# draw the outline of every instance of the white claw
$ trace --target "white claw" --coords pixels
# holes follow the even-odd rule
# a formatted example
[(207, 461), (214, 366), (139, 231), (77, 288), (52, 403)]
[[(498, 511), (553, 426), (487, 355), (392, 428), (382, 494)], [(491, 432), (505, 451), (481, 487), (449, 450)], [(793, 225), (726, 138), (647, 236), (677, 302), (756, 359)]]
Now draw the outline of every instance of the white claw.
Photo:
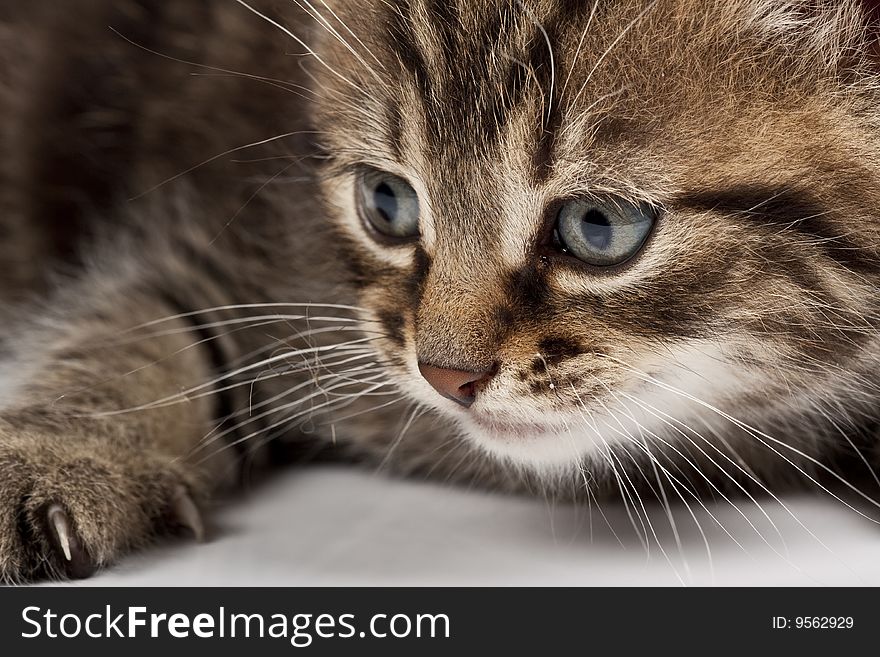
[(48, 517), (54, 528), (56, 533), (65, 557), (68, 562), (72, 561), (72, 556), (70, 544), (70, 527), (66, 512), (60, 505), (52, 505), (48, 511)]
[(198, 543), (205, 541), (205, 530), (201, 515), (186, 488), (180, 486), (177, 491), (172, 506), (175, 515), (182, 525), (190, 529)]

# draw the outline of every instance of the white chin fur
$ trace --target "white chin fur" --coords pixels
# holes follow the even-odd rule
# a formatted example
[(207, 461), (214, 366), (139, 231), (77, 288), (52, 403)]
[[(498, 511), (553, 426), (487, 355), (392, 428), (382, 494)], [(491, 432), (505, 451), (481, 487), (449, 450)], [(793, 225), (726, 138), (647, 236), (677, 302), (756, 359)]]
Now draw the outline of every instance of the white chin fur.
[(581, 440), (576, 440), (566, 432), (523, 435), (506, 435), (492, 434), (480, 429), (466, 432), (469, 438), (492, 457), (510, 461), (528, 469), (538, 471), (556, 470), (562, 467), (571, 466), (584, 458), (585, 454), (593, 450), (584, 448)]
[[(634, 421), (621, 417), (619, 422), (606, 416), (594, 414), (595, 425), (579, 417), (561, 425), (549, 425), (543, 430), (537, 427), (512, 430), (491, 430), (480, 426), (473, 422), (466, 422), (466, 435), (487, 453), (494, 457), (510, 461), (522, 467), (539, 472), (548, 472), (570, 467), (580, 462), (606, 458), (609, 446), (629, 442), (640, 441), (639, 430)], [(638, 418), (644, 432), (646, 428), (653, 430), (657, 427), (646, 427), (644, 418)], [(633, 444), (627, 448), (637, 453), (641, 448)]]

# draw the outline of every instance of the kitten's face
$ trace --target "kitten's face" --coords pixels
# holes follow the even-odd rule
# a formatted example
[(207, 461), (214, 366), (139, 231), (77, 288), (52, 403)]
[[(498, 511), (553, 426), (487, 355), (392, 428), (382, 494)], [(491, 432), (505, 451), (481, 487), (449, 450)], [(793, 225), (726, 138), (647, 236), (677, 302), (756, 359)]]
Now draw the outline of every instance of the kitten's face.
[(865, 353), (878, 260), (876, 100), (858, 82), (859, 18), (854, 5), (828, 1), (826, 10), (783, 0), (602, 2), (484, 0), (371, 2), (336, 0), (330, 4), (349, 32), (328, 15), (340, 39), (325, 35), (318, 53), (331, 71), (316, 64), (317, 122), (329, 157), (323, 188), (342, 242), (345, 262), (368, 314), (366, 329), (383, 335), (374, 343), (402, 391), (447, 417), (486, 450), (538, 468), (601, 457), (611, 443), (633, 452), (678, 440), (677, 422), (705, 431), (734, 426), (719, 410), (755, 425), (781, 423), (853, 382), (845, 379)]

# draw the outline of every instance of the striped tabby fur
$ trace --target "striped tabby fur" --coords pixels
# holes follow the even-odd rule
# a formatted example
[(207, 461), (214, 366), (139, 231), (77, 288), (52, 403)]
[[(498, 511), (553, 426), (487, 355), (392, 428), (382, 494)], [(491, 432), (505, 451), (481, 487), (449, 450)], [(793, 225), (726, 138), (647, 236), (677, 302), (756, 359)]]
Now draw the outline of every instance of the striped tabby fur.
[[(0, 436), (0, 577), (8, 581), (87, 574), (170, 529), (204, 530), (197, 510), (217, 486), (286, 445), (302, 456), (366, 459), (397, 471), (577, 499), (618, 494), (625, 499), (774, 494), (792, 484), (853, 492), (862, 478), (876, 479), (880, 280), (880, 93), (870, 4), (817, 0), (344, 0), (277, 2), (270, 0), (79, 0), (73, 3), (0, 1), (0, 201), (6, 295), (19, 302), (9, 314)], [(651, 205), (662, 215), (638, 258), (600, 273), (543, 249), (561, 200), (604, 193)], [(420, 195), (420, 241), (393, 246), (373, 238), (357, 214), (354, 187), (364, 165), (405, 177)], [(449, 369), (494, 372), (468, 410), (441, 397), (419, 374), (418, 360)]]

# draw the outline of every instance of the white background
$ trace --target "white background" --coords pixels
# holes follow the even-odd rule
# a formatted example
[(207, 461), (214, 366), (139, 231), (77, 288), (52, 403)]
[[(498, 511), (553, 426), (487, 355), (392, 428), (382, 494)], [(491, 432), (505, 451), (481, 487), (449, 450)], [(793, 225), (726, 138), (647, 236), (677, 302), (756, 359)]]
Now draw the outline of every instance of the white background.
[[(728, 504), (708, 504), (706, 510), (679, 504), (673, 517), (679, 537), (678, 541), (662, 508), (648, 510), (658, 540), (649, 540), (647, 549), (638, 538), (623, 505), (602, 505), (608, 524), (596, 508), (551, 507), (543, 500), (492, 495), (419, 482), (394, 480), (351, 468), (292, 469), (211, 513), (212, 535), (206, 545), (178, 540), (130, 557), (84, 585), (134, 586), (139, 585), (538, 585), (880, 585), (880, 527), (834, 500), (806, 494), (761, 503), (770, 520), (752, 503), (740, 499), (742, 514)], [(691, 513), (703, 529), (705, 541)]]

